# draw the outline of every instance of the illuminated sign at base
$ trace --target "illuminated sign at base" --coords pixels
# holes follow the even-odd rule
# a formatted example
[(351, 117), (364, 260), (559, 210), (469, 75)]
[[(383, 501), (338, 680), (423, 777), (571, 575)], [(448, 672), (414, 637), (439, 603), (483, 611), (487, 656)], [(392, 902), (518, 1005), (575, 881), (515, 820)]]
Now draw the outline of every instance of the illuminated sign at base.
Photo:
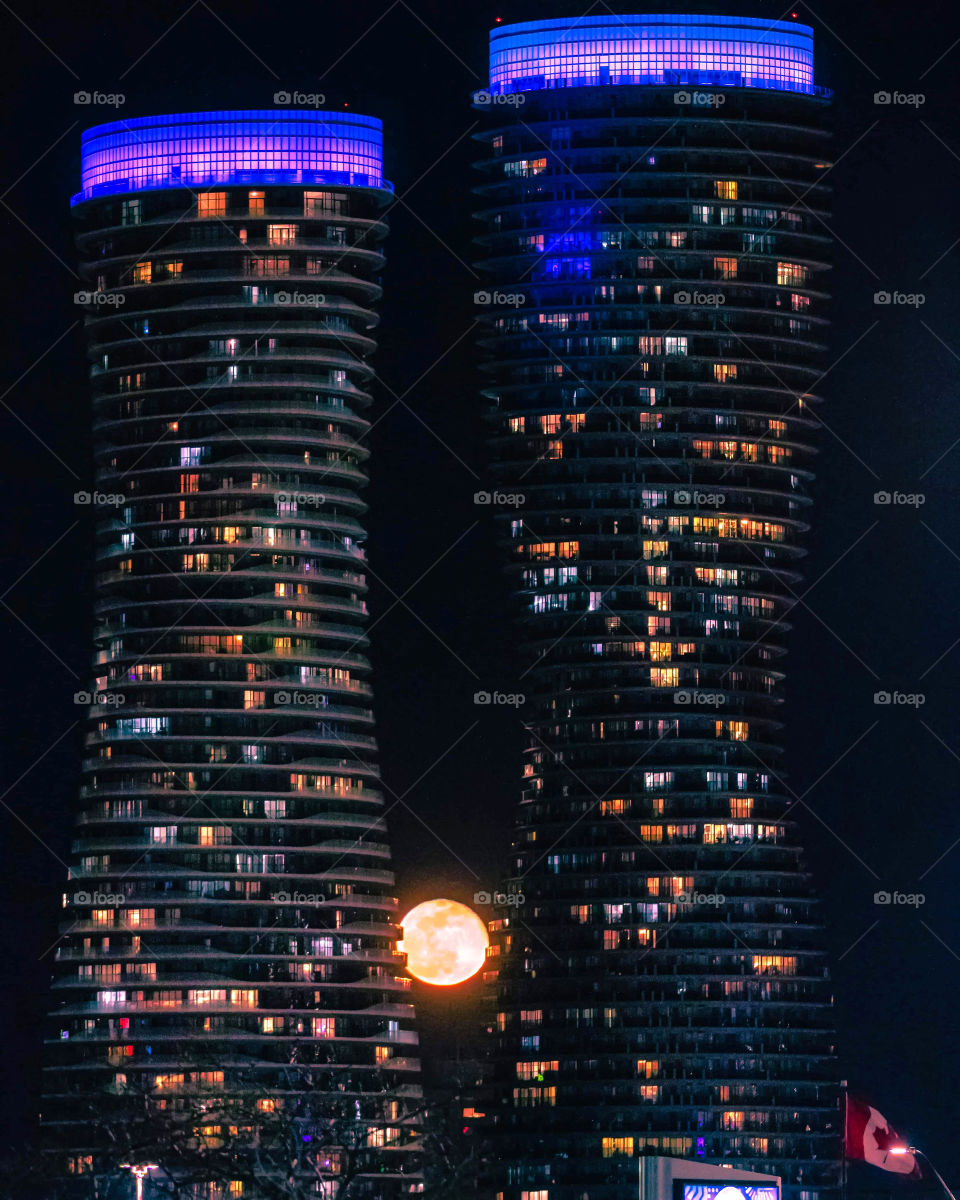
[(753, 1186), (745, 1184), (702, 1182), (695, 1183), (675, 1181), (675, 1200), (780, 1200), (779, 1187), (769, 1185)]

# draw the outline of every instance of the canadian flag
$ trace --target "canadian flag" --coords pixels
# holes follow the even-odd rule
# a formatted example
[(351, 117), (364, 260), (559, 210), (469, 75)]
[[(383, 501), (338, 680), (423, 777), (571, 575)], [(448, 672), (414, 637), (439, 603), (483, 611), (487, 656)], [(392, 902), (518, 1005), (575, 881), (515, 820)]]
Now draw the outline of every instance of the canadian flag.
[(865, 1161), (884, 1170), (906, 1176), (920, 1177), (921, 1172), (914, 1153), (892, 1153), (893, 1148), (905, 1148), (908, 1143), (890, 1125), (884, 1116), (877, 1110), (864, 1102), (848, 1096), (846, 1106), (845, 1152), (847, 1158)]

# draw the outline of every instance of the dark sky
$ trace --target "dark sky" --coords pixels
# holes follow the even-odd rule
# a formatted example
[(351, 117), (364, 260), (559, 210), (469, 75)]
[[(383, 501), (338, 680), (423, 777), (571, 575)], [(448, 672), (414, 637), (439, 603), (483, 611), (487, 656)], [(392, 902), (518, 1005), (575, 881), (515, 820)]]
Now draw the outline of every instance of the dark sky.
[[(512, 691), (509, 610), (486, 515), (471, 498), (487, 484), (472, 333), (471, 92), (483, 83), (487, 29), (495, 21), (610, 10), (553, 3), (497, 7), (440, 0), (285, 5), (197, 0), (150, 5), (109, 2), (63, 8), (13, 0), (0, 4), (6, 87), (0, 203), (5, 351), (0, 367), (0, 416), (5, 426), (3, 623), (5, 664), (0, 861), (0, 1100), (5, 1140), (16, 1141), (30, 1126), (39, 1076), (40, 1030), (61, 889), (81, 749), (73, 693), (86, 681), (90, 622), (89, 528), (71, 496), (91, 483), (89, 417), (67, 201), (77, 186), (80, 130), (100, 120), (178, 110), (270, 107), (276, 89), (325, 92), (328, 106), (379, 115), (386, 126), (387, 173), (396, 185), (378, 365), (383, 379), (375, 431), (369, 543), (378, 719), (385, 782), (398, 801), (390, 817), (403, 904), (442, 894), (463, 899), (496, 882), (517, 789), (520, 730), (515, 717), (473, 705), (478, 688)], [(953, 1179), (960, 1177), (960, 1140), (955, 1135), (960, 1042), (954, 1019), (960, 987), (960, 705), (958, 701), (960, 546), (960, 310), (958, 304), (960, 157), (960, 10), (843, 1), (814, 9), (805, 4), (652, 5), (655, 10), (797, 15), (816, 29), (817, 81), (836, 90), (833, 347), (822, 384), (824, 426), (805, 600), (797, 609), (788, 677), (789, 766), (830, 931), (844, 1074)], [(422, 996), (427, 1054), (451, 1054), (454, 1029), (470, 1030), (476, 984), (458, 995)], [(125, 94), (120, 110), (74, 105), (78, 90)], [(875, 705), (875, 691), (924, 694), (921, 708)], [(923, 907), (874, 904), (875, 891), (923, 893)], [(874, 304), (879, 290), (924, 294), (923, 306)], [(874, 504), (880, 490), (923, 494), (923, 506)], [(923, 94), (924, 104), (876, 104), (877, 91)]]

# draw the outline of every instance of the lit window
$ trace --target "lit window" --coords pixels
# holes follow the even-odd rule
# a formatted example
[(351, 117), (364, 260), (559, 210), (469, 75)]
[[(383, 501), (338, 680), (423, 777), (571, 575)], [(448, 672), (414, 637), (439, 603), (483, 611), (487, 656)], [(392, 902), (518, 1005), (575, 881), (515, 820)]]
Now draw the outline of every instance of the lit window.
[(217, 218), (226, 216), (227, 197), (226, 192), (200, 192), (197, 197), (197, 217), (202, 218)]
[(247, 270), (249, 274), (263, 277), (268, 276), (284, 276), (290, 274), (290, 257), (270, 256), (250, 258), (247, 264)]
[(248, 207), (249, 215), (254, 216), (260, 216), (264, 215), (265, 207), (265, 192), (261, 190), (251, 190), (248, 194)]
[(795, 956), (772, 955), (754, 955), (753, 960), (753, 970), (759, 974), (795, 975), (797, 971), (797, 960)]
[(728, 280), (736, 279), (738, 272), (738, 259), (730, 257), (714, 257), (714, 269), (719, 279)]
[(184, 1087), (185, 1077), (183, 1073), (175, 1074), (161, 1074), (154, 1077), (154, 1085), (157, 1090), (176, 1090)]
[(147, 261), (134, 264), (132, 271), (132, 279), (135, 284), (146, 283), (150, 283), (152, 279), (152, 266), (151, 262)]
[(268, 239), (268, 244), (273, 245), (284, 245), (292, 243), (297, 238), (298, 227), (294, 224), (271, 224), (267, 226)]
[(714, 194), (716, 198), (724, 200), (734, 200), (738, 199), (738, 185), (737, 181), (723, 180), (716, 180), (714, 183)]
[(509, 176), (527, 177), (537, 175), (547, 170), (547, 159), (543, 157), (532, 159), (524, 159), (504, 163), (504, 173)]
[(309, 217), (345, 215), (347, 209), (347, 197), (345, 193), (334, 193), (319, 191), (305, 191), (304, 196), (304, 216)]
[(783, 286), (802, 286), (807, 282), (808, 270), (804, 265), (787, 262), (777, 262), (777, 284)]
[(232, 840), (232, 831), (228, 826), (222, 825), (214, 826), (199, 826), (197, 832), (197, 841), (199, 845), (229, 845)]
[(257, 1007), (258, 1001), (258, 991), (255, 989), (231, 989), (229, 999), (230, 1005), (247, 1008), (253, 1008)]

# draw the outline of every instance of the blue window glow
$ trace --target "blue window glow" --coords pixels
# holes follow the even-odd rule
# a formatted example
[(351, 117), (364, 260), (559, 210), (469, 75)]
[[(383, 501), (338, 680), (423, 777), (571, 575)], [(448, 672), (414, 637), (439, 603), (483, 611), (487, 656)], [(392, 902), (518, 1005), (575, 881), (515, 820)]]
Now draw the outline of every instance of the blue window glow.
[(184, 113), (122, 120), (92, 127), (82, 134), (81, 191), (70, 200), (73, 205), (94, 197), (163, 188), (204, 188), (218, 185), (313, 184), (391, 188), (382, 176), (382, 123), (376, 118), (348, 113), (280, 110), (269, 110)]
[(558, 257), (548, 257), (540, 261), (531, 273), (536, 278), (559, 279), (589, 279), (591, 275), (591, 259), (587, 257), (575, 257), (562, 256)]
[(499, 26), (490, 32), (490, 93), (503, 94), (559, 87), (624, 84), (695, 85), (760, 88), (808, 93), (821, 92), (813, 83), (813, 28), (799, 23), (744, 17), (642, 14), (531, 21)]

